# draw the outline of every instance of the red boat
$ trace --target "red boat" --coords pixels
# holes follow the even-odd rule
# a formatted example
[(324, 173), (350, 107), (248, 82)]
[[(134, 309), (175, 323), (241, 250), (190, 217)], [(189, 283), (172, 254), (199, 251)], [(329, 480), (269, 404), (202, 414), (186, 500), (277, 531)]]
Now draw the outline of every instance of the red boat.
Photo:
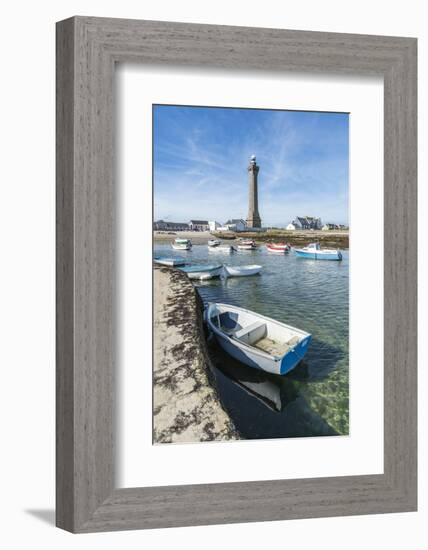
[(290, 245), (286, 243), (269, 243), (265, 245), (269, 252), (279, 253), (283, 254), (289, 251), (290, 249)]

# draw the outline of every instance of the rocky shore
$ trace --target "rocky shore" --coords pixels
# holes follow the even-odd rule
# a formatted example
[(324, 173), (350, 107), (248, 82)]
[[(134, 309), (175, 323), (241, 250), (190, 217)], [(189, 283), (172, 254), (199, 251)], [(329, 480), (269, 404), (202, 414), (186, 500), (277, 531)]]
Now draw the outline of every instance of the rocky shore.
[(199, 296), (191, 283), (185, 275), (177, 270), (156, 266), (154, 270), (154, 374), (153, 379), (154, 389), (153, 396), (154, 404), (153, 439), (154, 443), (195, 442), (217, 440), (228, 440), (239, 439), (239, 435), (219, 400), (215, 387), (215, 381), (211, 374), (202, 323), (202, 307)]

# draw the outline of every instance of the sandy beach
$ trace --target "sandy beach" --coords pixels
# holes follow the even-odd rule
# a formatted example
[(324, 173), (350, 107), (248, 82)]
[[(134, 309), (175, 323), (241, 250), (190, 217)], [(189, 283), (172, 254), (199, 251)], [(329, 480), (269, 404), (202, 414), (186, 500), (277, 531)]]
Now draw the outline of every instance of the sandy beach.
[(172, 243), (175, 238), (186, 238), (191, 239), (193, 244), (207, 244), (208, 240), (213, 238), (213, 235), (209, 231), (204, 232), (190, 231), (182, 231), (175, 233), (170, 233), (162, 231), (154, 231), (154, 238), (155, 242), (160, 242), (165, 243), (169, 242)]

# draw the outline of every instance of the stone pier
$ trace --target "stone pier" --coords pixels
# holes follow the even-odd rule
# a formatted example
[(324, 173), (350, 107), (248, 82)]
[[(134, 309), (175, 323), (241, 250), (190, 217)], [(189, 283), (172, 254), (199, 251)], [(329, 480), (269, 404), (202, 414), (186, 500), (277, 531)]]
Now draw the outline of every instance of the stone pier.
[(154, 443), (192, 442), (239, 439), (239, 435), (221, 404), (215, 388), (215, 382), (210, 371), (202, 322), (202, 309), (200, 299), (194, 287), (185, 274), (177, 270), (156, 266), (154, 270), (154, 373), (153, 377), (154, 421)]

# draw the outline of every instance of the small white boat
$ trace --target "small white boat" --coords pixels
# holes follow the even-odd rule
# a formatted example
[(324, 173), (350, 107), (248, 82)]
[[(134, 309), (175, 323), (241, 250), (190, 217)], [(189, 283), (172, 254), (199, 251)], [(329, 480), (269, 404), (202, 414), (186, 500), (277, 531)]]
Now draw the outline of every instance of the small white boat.
[(230, 355), (239, 361), (251, 367), (260, 369), (269, 373), (283, 375), (295, 368), (305, 355), (311, 340), (311, 335), (301, 330), (245, 309), (227, 304), (213, 303), (208, 306), (205, 315), (209, 330), (214, 334), (220, 346)]
[(256, 243), (252, 240), (242, 240), (237, 244), (238, 250), (255, 250), (257, 247)]
[(234, 252), (235, 250), (236, 249), (232, 246), (228, 245), (220, 245), (222, 246), (210, 247), (209, 250), (208, 248), (209, 252), (213, 252), (226, 254), (230, 254)]
[(312, 243), (307, 246), (303, 248), (299, 249), (295, 249), (296, 256), (303, 258), (318, 260), (325, 260), (342, 261), (342, 255), (339, 249), (321, 249), (319, 243)]
[(255, 265), (238, 265), (234, 266), (224, 265), (224, 274), (229, 277), (239, 277), (256, 275), (261, 271), (263, 266), (254, 264)]
[(172, 267), (182, 266), (185, 265), (186, 261), (184, 258), (172, 257), (154, 257), (154, 262), (158, 264), (167, 266)]
[(223, 273), (223, 267), (220, 263), (216, 265), (192, 265), (179, 268), (182, 272), (187, 274), (188, 278), (193, 280), (197, 279), (202, 280), (206, 280), (218, 277)]
[(268, 252), (280, 254), (284, 254), (290, 251), (290, 245), (284, 243), (278, 244), (273, 243), (269, 243), (265, 245), (268, 251)]
[(208, 246), (211, 247), (218, 247), (221, 243), (221, 241), (217, 239), (209, 239), (208, 242)]
[(174, 250), (182, 250), (187, 251), (191, 249), (191, 245), (179, 244), (172, 243), (171, 245)]
[(192, 246), (190, 239), (178, 238), (176, 238), (174, 242), (171, 245), (174, 250), (190, 250)]

